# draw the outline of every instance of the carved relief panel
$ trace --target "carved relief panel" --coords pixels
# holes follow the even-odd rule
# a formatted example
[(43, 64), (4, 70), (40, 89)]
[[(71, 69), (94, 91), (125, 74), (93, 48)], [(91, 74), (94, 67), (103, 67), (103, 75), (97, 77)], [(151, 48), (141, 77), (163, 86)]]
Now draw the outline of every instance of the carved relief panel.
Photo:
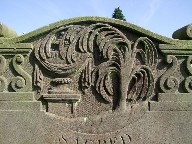
[(23, 51), (21, 52), (15, 48), (12, 51), (10, 48), (6, 48), (6, 46), (2, 45), (0, 45), (0, 92), (27, 92), (32, 91), (32, 67), (29, 62), (29, 53), (31, 52), (31, 48), (29, 47), (23, 47)]
[(130, 41), (123, 32), (114, 27), (107, 24), (98, 23), (86, 26), (76, 25), (71, 25), (59, 28), (50, 32), (48, 35), (35, 43), (35, 48), (34, 52), (37, 61), (35, 66), (34, 77), (34, 84), (36, 85), (39, 98), (43, 98), (44, 100), (49, 101), (48, 105), (57, 101), (63, 102), (67, 104), (71, 103), (71, 112), (75, 113), (79, 116), (84, 116), (93, 115), (103, 111), (116, 110), (126, 110), (128, 105), (139, 103), (146, 100), (149, 100), (152, 95), (154, 87), (154, 80), (153, 71), (156, 67), (158, 54), (156, 47), (150, 39), (146, 37), (140, 37), (134, 42)]

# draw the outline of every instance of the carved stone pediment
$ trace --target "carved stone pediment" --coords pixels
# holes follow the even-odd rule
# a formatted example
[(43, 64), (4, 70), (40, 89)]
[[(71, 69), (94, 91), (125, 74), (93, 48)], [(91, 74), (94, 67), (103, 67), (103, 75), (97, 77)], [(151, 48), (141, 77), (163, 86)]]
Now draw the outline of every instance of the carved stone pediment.
[[(184, 143), (192, 138), (182, 139), (178, 139), (178, 135), (185, 135), (177, 128), (181, 121), (186, 129), (186, 118), (190, 123), (191, 100), (191, 95), (192, 89), (191, 82), (192, 78), (191, 59), (191, 40), (179, 40), (164, 37), (129, 23), (113, 19), (97, 17), (82, 17), (62, 21), (52, 24), (22, 36), (11, 38), (0, 38), (0, 112), (2, 115), (0, 122), (2, 137), (4, 137), (0, 142), (7, 143), (6, 139), (8, 134), (4, 127), (9, 121), (13, 128), (9, 127), (10, 132), (13, 136), (8, 143), (13, 142), (20, 143), (27, 142), (38, 143), (82, 144), (87, 143), (93, 143), (97, 144), (106, 143), (125, 143), (151, 143), (155, 141), (158, 143), (172, 142), (179, 143)], [(175, 32), (174, 37), (182, 39), (180, 32), (185, 33), (190, 37), (188, 30), (191, 26), (187, 26)], [(5, 120), (11, 117), (15, 118), (15, 121)], [(18, 129), (19, 133), (14, 133), (12, 129)], [(158, 139), (159, 135), (162, 139)]]

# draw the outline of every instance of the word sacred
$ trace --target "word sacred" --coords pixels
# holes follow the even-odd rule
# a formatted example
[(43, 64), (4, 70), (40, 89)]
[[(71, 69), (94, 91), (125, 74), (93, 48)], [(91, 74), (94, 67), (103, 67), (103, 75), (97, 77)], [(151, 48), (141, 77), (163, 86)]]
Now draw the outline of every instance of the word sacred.
[(72, 144), (70, 143), (77, 144), (127, 144), (131, 142), (131, 138), (130, 135), (126, 134), (122, 134), (122, 135), (112, 137), (108, 137), (104, 138), (105, 137), (99, 138), (99, 136), (94, 137), (96, 136), (94, 135), (93, 137), (89, 135), (91, 137), (87, 138), (80, 137), (72, 138), (68, 138), (70, 137), (66, 138), (67, 137), (63, 136), (60, 138), (59, 139), (60, 144)]

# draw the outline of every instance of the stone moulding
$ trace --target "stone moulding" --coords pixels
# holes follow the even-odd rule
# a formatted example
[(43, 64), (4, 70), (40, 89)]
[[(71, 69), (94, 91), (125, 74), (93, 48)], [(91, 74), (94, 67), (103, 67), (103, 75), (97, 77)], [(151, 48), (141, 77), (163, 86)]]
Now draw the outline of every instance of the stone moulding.
[[(177, 34), (176, 39), (168, 38), (149, 31), (130, 23), (109, 18), (95, 17), (80, 17), (61, 21), (46, 26), (24, 35), (12, 38), (0, 37), (0, 111), (1, 115), (0, 122), (0, 143), (43, 143), (78, 144), (93, 143), (97, 144), (106, 143), (116, 143), (120, 144), (135, 143), (189, 143), (192, 141), (189, 128), (191, 128), (191, 115), (192, 69), (191, 65), (192, 61), (192, 41), (181, 35), (189, 35), (187, 26), (175, 32)], [(6, 131), (5, 125), (10, 125)], [(16, 120), (9, 120), (13, 117)], [(10, 134), (14, 136), (9, 137)]]
[(17, 35), (15, 31), (9, 27), (2, 23), (0, 23), (0, 37), (4, 37), (9, 38), (17, 37)]
[(29, 40), (35, 37), (37, 38), (39, 36), (50, 31), (60, 27), (64, 25), (66, 25), (78, 23), (84, 23), (95, 22), (97, 23), (102, 22), (106, 23), (119, 25), (121, 27), (125, 27), (123, 28), (128, 29), (134, 32), (139, 33), (148, 37), (151, 37), (160, 41), (167, 43), (173, 44), (178, 42), (181, 43), (191, 43), (191, 41), (181, 40), (168, 38), (157, 34), (145, 29), (133, 24), (127, 22), (121, 21), (115, 19), (100, 17), (76, 17), (78, 18), (73, 18), (64, 20), (51, 24), (48, 25), (33, 31), (18, 37), (12, 38), (0, 38), (0, 43), (4, 43), (7, 42), (12, 43), (27, 42), (27, 40)]

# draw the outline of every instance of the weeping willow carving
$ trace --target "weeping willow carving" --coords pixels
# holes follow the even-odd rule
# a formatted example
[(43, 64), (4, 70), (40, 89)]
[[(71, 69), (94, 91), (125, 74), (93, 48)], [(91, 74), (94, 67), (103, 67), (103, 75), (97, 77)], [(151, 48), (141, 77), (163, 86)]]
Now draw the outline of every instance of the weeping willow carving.
[(51, 32), (44, 38), (36, 42), (35, 55), (40, 64), (55, 77), (67, 77), (74, 74), (78, 71), (81, 71), (80, 80), (82, 90), (87, 88), (92, 87), (100, 94), (106, 102), (113, 103), (113, 108), (118, 109), (125, 110), (127, 103), (136, 103), (148, 99), (151, 95), (154, 85), (152, 70), (156, 65), (157, 53), (156, 48), (152, 41), (146, 37), (142, 37), (136, 40), (134, 44), (130, 41), (127, 38), (123, 33), (116, 28), (107, 24), (98, 23), (87, 26), (72, 25), (65, 27), (61, 27)]

